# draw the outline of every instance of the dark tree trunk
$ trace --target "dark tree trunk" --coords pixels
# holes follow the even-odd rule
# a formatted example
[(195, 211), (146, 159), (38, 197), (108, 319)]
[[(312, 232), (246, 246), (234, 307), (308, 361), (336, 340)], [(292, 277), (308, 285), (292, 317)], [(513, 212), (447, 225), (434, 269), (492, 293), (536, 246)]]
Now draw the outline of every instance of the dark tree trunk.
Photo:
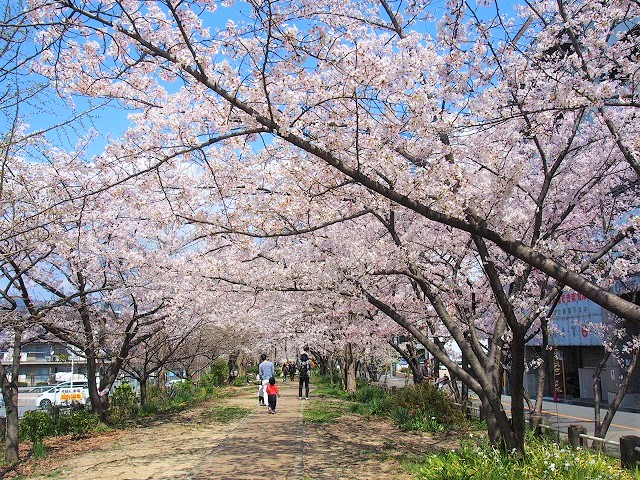
[(140, 391), (140, 403), (141, 407), (146, 407), (148, 402), (147, 387), (147, 379), (145, 378), (139, 378), (138, 381), (139, 381)]
[(408, 341), (406, 344), (406, 350), (397, 345), (392, 341), (388, 341), (389, 345), (393, 347), (402, 357), (407, 363), (412, 373), (414, 384), (422, 383), (424, 380), (424, 375), (421, 366), (417, 357), (417, 352), (413, 343)]
[(355, 393), (356, 389), (356, 382), (355, 361), (354, 361), (352, 345), (348, 342), (345, 348), (345, 363), (343, 371), (344, 379), (344, 383), (345, 391), (351, 394)]
[(515, 448), (520, 456), (524, 457), (525, 452), (524, 448), (526, 423), (524, 401), (524, 386), (523, 382), (525, 370), (525, 331), (513, 331), (513, 336), (511, 344), (511, 369), (510, 373), (511, 393), (511, 398), (512, 428), (515, 444), (509, 447)]
[(407, 351), (409, 355), (408, 364), (412, 372), (413, 380), (414, 384), (418, 384), (423, 382), (424, 377), (415, 346), (413, 342), (407, 342)]
[(485, 420), (487, 424), (487, 428), (488, 436), (489, 440), (492, 445), (499, 445), (503, 444), (501, 431), (499, 426), (495, 415), (489, 403), (486, 400), (481, 403), (480, 410), (480, 418)]
[(328, 355), (323, 355), (318, 351), (312, 349), (308, 349), (312, 355), (318, 369), (320, 375), (327, 375), (329, 371), (329, 364)]
[(5, 442), (5, 446), (4, 450), (5, 462), (9, 464), (16, 464), (19, 460), (19, 422), (18, 399), (18, 378), (20, 365), (22, 330), (16, 329), (14, 333), (14, 339), (13, 356), (11, 370), (11, 381), (8, 380), (5, 368), (2, 366), (2, 378), (0, 379), (3, 395), (5, 402), (6, 419)]

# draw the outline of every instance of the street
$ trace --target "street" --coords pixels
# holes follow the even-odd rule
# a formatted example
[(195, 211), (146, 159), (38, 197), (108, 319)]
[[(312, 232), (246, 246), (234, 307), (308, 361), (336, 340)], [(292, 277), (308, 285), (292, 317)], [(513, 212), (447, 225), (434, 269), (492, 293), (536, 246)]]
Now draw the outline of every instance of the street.
[[(586, 427), (588, 435), (594, 435), (594, 410), (592, 407), (575, 405), (564, 403), (548, 401), (543, 401), (543, 413), (546, 421), (556, 429), (566, 433), (568, 425), (582, 425)], [(631, 435), (640, 436), (640, 414), (622, 411), (618, 411), (615, 415), (605, 439), (618, 442), (620, 437), (626, 435)], [(511, 401), (509, 396), (503, 396), (502, 401), (505, 408), (509, 408)], [(601, 419), (605, 419), (606, 409), (601, 409)]]

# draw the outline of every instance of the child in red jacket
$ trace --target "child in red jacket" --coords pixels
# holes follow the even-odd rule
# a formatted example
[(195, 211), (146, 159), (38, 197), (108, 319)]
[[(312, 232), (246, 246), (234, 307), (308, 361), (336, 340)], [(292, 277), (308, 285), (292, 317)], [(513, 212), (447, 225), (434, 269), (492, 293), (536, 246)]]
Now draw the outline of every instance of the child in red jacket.
[(274, 377), (269, 378), (269, 384), (267, 385), (266, 390), (268, 397), (268, 404), (269, 408), (268, 410), (270, 414), (276, 414), (276, 409), (277, 397), (279, 397), (279, 389), (277, 385), (275, 385), (276, 382)]

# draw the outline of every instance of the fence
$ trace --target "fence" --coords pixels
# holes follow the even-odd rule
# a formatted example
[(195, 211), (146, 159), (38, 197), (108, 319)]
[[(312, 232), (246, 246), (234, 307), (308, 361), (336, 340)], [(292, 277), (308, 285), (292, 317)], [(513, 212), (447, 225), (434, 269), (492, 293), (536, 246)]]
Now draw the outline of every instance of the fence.
[[(556, 439), (560, 442), (561, 436), (566, 436), (568, 443), (574, 447), (591, 448), (600, 450), (609, 455), (620, 458), (621, 464), (624, 468), (633, 469), (640, 468), (640, 437), (631, 435), (620, 437), (619, 442), (608, 440), (587, 434), (587, 430), (585, 426), (581, 425), (569, 425), (566, 432), (545, 423), (541, 423), (536, 427), (540, 430), (536, 433), (540, 434), (543, 430), (555, 432)], [(465, 410), (468, 416), (477, 418), (481, 418), (480, 407), (473, 405), (468, 405)], [(457, 403), (462, 409), (463, 405)]]

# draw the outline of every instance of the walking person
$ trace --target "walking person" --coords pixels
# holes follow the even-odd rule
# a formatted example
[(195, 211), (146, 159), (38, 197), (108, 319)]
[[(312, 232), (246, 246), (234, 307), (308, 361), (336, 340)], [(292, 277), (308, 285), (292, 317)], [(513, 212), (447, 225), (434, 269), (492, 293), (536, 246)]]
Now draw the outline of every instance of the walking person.
[(311, 367), (311, 362), (307, 352), (307, 348), (305, 348), (299, 358), (298, 363), (299, 387), (299, 399), (302, 400), (303, 398), (303, 385), (305, 389), (305, 399), (308, 400), (309, 398), (309, 383)]
[(269, 361), (266, 354), (261, 354), (261, 362), (259, 365), (259, 376), (261, 383), (259, 391), (260, 405), (268, 405), (268, 399), (266, 389), (270, 378), (275, 377), (275, 370), (273, 362)]
[(283, 364), (282, 371), (282, 379), (283, 383), (286, 383), (287, 378), (289, 374), (289, 366), (288, 362), (286, 362)]
[(277, 399), (280, 395), (279, 394), (279, 389), (277, 385), (276, 386), (276, 381), (274, 377), (271, 377), (268, 382), (268, 385), (266, 386), (266, 390), (268, 397), (268, 412), (271, 414), (276, 414)]
[(293, 382), (295, 378), (296, 369), (296, 365), (294, 362), (290, 362), (289, 366), (289, 370), (290, 378), (291, 382)]

